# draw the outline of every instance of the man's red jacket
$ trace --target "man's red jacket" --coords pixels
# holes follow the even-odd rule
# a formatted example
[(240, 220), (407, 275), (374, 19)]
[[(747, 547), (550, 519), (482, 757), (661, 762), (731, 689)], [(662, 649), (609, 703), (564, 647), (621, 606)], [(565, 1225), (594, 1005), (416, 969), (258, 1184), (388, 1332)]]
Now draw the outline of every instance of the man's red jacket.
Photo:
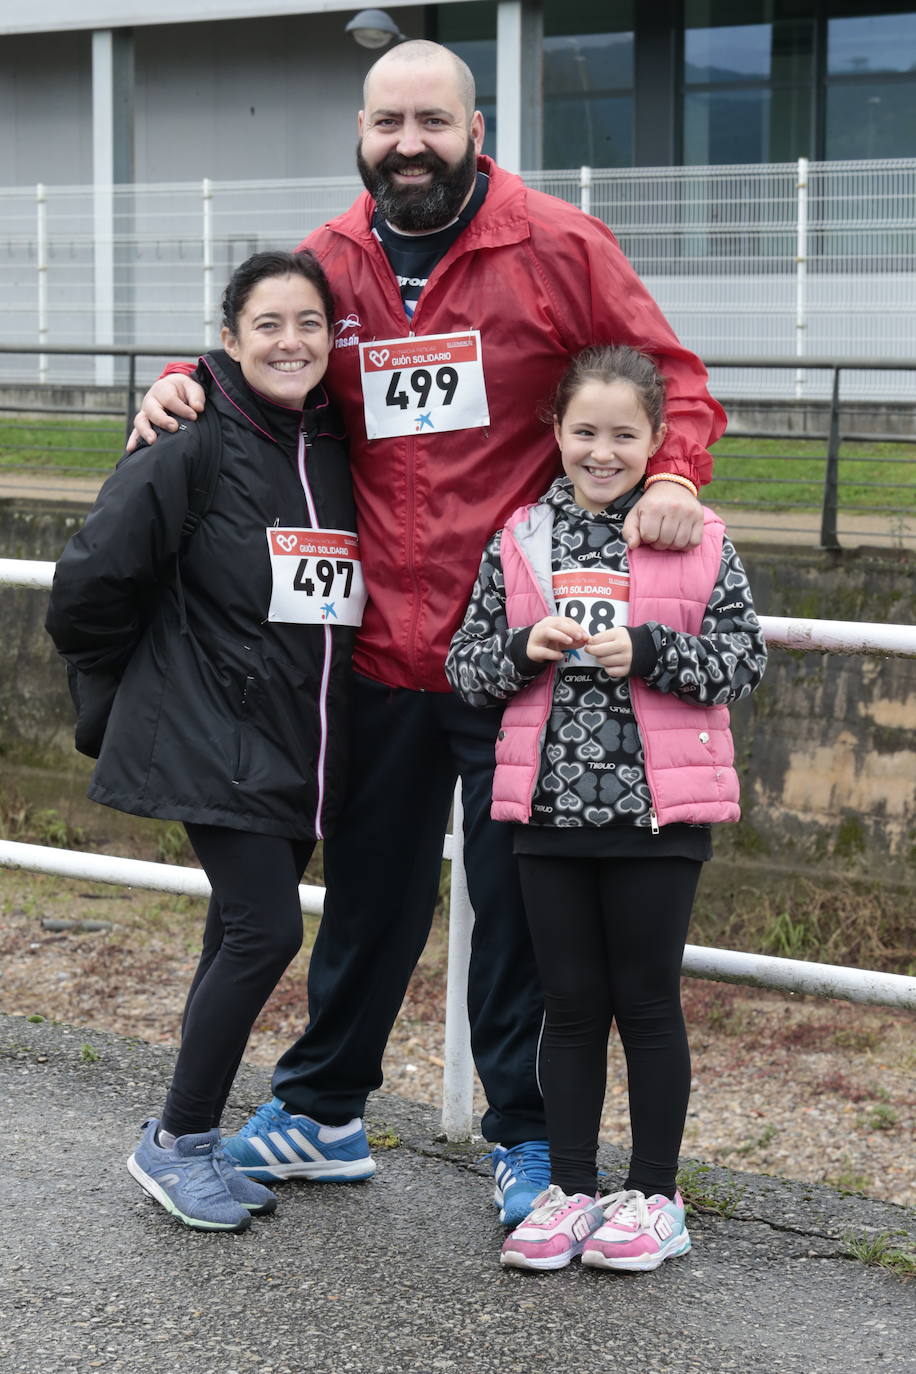
[[(396, 279), (371, 225), (374, 203), (366, 192), (341, 216), (318, 229), (303, 242), (321, 260), (335, 296), (338, 318), (327, 383), (343, 414), (349, 436), (363, 563), (369, 597), (355, 652), (355, 667), (371, 678), (395, 687), (448, 691), (442, 663), (466, 607), (484, 545), (513, 509), (539, 498), (559, 471), (559, 459), (549, 418), (552, 394), (572, 355), (594, 343), (626, 343), (653, 354), (667, 381), (667, 437), (648, 469), (687, 475), (699, 486), (710, 479), (712, 463), (706, 448), (725, 430), (725, 414), (707, 392), (705, 368), (679, 341), (604, 225), (562, 201), (527, 188), (521, 180), (482, 156), (477, 164), (491, 179), (484, 203), (432, 273), (408, 326)], [(480, 330), (490, 426), (368, 441), (363, 412), (358, 342), (467, 331)]]

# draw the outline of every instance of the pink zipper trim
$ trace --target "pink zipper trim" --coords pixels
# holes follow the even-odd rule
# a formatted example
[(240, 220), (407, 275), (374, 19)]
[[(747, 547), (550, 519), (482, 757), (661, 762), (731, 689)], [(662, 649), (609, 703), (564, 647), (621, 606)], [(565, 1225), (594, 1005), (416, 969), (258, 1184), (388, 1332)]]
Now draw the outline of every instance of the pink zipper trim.
[[(325, 787), (325, 773), (328, 733), (327, 698), (331, 661), (331, 629), (327, 622), (324, 626), (324, 658), (318, 700), (320, 727), (320, 743), (317, 767), (318, 796), (315, 819), (316, 838), (323, 839), (322, 823)], [(318, 528), (318, 518), (306, 473), (306, 443), (304, 431), (299, 432), (297, 461), (300, 480), (306, 499), (310, 520), (314, 528)]]

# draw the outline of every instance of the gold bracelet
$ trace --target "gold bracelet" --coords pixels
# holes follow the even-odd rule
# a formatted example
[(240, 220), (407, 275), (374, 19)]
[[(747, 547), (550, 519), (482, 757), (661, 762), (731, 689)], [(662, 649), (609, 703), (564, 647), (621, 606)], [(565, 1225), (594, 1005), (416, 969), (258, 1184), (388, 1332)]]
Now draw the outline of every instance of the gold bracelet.
[(687, 488), (695, 498), (698, 498), (698, 489), (692, 480), (679, 474), (667, 473), (656, 473), (649, 476), (645, 479), (644, 486), (646, 487), (654, 482), (661, 481), (670, 481), (681, 485)]

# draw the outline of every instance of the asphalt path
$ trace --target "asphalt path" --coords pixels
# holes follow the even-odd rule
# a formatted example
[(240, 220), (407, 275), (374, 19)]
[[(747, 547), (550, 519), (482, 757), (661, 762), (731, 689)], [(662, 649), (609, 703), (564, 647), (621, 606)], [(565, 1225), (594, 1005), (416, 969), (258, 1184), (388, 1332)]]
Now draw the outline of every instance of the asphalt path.
[[(365, 1184), (282, 1184), (278, 1211), (239, 1236), (193, 1233), (165, 1213), (133, 1182), (124, 1165), (143, 1119), (161, 1105), (173, 1057), (170, 1051), (98, 1032), (0, 1015), (0, 1095), (4, 1104), (2, 1198), (5, 1223), (0, 1255), (0, 1366), (5, 1374), (83, 1374), (96, 1369), (124, 1374), (389, 1374), (532, 1374), (687, 1374), (801, 1374), (916, 1369), (916, 1283), (846, 1257), (843, 1237), (893, 1233), (900, 1246), (916, 1246), (916, 1211), (811, 1186), (714, 1169), (698, 1177), (713, 1204), (689, 1217), (694, 1250), (647, 1275), (608, 1274), (573, 1266), (547, 1275), (500, 1270), (497, 1253), (501, 1239), (482, 1142), (460, 1147), (441, 1142), (435, 1113), (388, 1094), (373, 1097), (366, 1117), (371, 1130), (391, 1132), (396, 1144), (377, 1151), (378, 1174)], [(243, 1066), (225, 1124), (231, 1128), (268, 1094), (266, 1071)], [(616, 1187), (622, 1155), (611, 1148), (602, 1158)]]

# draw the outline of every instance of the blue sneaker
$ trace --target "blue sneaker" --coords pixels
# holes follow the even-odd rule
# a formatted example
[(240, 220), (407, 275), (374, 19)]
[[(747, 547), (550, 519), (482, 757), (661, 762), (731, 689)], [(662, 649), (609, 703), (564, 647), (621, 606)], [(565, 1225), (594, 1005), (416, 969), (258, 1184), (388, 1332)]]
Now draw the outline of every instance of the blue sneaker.
[(321, 1138), (322, 1126), (307, 1116), (288, 1113), (279, 1098), (273, 1098), (270, 1102), (262, 1105), (236, 1135), (227, 1138), (223, 1144), (225, 1156), (236, 1169), (252, 1178), (269, 1178), (279, 1180), (300, 1178), (321, 1181), (356, 1181), (369, 1178), (375, 1173), (376, 1165), (370, 1154), (368, 1140), (361, 1123), (356, 1130), (341, 1138), (326, 1140)]
[(550, 1186), (550, 1164), (547, 1140), (534, 1140), (521, 1143), (508, 1149), (500, 1145), (495, 1146), (491, 1155), (495, 1183), (494, 1202), (500, 1209), (500, 1222), (515, 1228), (530, 1214), (537, 1197)]
[(205, 1230), (241, 1231), (250, 1226), (251, 1218), (248, 1210), (231, 1196), (216, 1161), (220, 1152), (220, 1134), (218, 1130), (180, 1136), (171, 1148), (162, 1147), (155, 1141), (160, 1121), (151, 1119), (144, 1123), (140, 1143), (127, 1162), (128, 1170), (142, 1188), (169, 1212), (191, 1228)]
[(240, 1172), (226, 1156), (224, 1147), (215, 1153), (214, 1162), (232, 1198), (249, 1212), (253, 1216), (260, 1216), (270, 1214), (276, 1210), (278, 1199), (271, 1190)]

